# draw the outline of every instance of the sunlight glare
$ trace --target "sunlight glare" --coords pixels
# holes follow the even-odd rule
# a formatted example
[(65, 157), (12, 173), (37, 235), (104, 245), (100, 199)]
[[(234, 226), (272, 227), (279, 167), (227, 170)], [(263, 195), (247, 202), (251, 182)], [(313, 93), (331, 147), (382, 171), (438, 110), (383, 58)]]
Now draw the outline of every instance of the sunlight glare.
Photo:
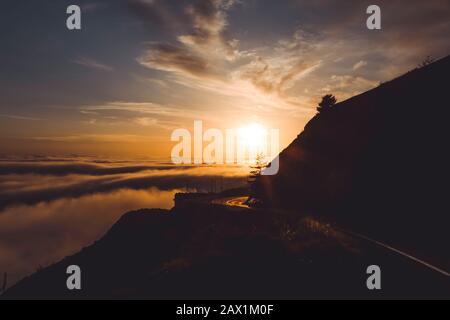
[(253, 154), (261, 154), (261, 153), (265, 155), (267, 147), (267, 138), (268, 132), (266, 128), (262, 125), (258, 123), (252, 123), (243, 127), (238, 130), (238, 137), (243, 145), (250, 150), (256, 152)]

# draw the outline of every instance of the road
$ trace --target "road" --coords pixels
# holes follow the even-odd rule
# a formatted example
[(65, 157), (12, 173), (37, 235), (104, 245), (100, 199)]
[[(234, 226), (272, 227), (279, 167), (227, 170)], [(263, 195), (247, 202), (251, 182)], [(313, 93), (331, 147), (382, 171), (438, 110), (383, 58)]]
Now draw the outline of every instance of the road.
[(233, 207), (245, 209), (253, 209), (244, 203), (247, 201), (248, 197), (231, 197), (229, 198), (224, 198), (214, 199), (211, 204), (219, 205), (223, 205), (229, 207)]
[[(391, 252), (409, 260), (410, 261), (448, 278), (450, 278), (450, 273), (442, 268), (425, 261), (401, 250), (397, 249), (390, 245), (370, 238), (361, 234), (343, 229), (342, 228), (334, 227), (336, 230), (346, 234), (354, 238), (370, 243), (370, 244)], [(217, 205), (221, 205), (238, 208), (252, 210), (258, 210), (252, 208), (245, 204), (248, 198), (249, 197), (229, 197), (231, 198), (214, 199), (212, 203)]]

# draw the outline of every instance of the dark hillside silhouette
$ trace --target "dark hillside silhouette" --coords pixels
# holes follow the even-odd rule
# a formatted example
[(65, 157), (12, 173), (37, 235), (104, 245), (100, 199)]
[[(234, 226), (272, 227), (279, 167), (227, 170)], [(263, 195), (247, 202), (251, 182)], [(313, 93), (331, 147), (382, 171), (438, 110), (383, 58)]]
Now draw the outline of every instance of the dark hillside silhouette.
[(449, 267), (450, 238), (448, 230), (450, 219), (450, 210), (448, 192), (450, 117), (449, 92), (450, 56), (412, 71), (392, 81), (383, 84), (372, 90), (340, 103), (329, 109), (326, 117), (317, 116), (308, 123), (304, 131), (280, 156), (280, 171), (277, 176), (260, 178), (262, 186), (257, 190), (264, 190), (260, 197), (272, 206), (320, 213), (358, 227), (377, 236), (420, 250), (425, 255), (431, 254)]
[[(142, 210), (125, 214), (102, 239), (80, 252), (34, 274), (11, 287), (0, 299), (98, 299), (102, 298), (125, 299), (249, 299), (302, 298), (379, 298), (381, 294), (365, 289), (366, 269), (374, 260), (383, 261), (383, 265), (390, 270), (384, 277), (383, 297), (444, 297), (445, 289), (442, 277), (379, 250), (354, 241), (311, 218), (284, 215), (262, 210), (254, 212), (232, 210), (222, 206), (192, 204), (169, 211), (159, 210)], [(71, 291), (66, 288), (66, 267), (77, 264), (82, 270), (82, 291)], [(411, 272), (416, 287), (410, 288)]]

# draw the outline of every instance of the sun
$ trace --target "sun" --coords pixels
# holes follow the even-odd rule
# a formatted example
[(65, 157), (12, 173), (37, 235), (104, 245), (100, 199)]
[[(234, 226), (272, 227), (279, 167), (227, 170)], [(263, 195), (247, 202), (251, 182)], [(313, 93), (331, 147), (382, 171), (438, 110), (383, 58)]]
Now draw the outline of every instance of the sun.
[(258, 123), (252, 123), (240, 128), (238, 131), (238, 136), (239, 142), (243, 144), (247, 148), (248, 148), (252, 151), (256, 151), (256, 153), (265, 153), (266, 148), (267, 144), (267, 136), (268, 132), (266, 128), (262, 125)]

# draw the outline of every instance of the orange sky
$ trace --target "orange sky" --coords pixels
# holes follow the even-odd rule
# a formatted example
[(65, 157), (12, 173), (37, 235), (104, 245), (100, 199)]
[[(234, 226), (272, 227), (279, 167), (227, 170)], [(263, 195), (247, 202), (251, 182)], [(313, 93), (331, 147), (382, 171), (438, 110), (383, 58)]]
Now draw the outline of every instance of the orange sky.
[(412, 1), (405, 8), (404, 1), (379, 1), (383, 18), (381, 31), (369, 31), (366, 27), (366, 9), (371, 1), (311, 1), (159, 0), (151, 1), (137, 0), (98, 2), (82, 0), (83, 30), (76, 32), (68, 31), (63, 22), (68, 1), (43, 1), (25, 7), (15, 2), (3, 6), (0, 33), (3, 42), (0, 63), (0, 138), (1, 154), (87, 154), (101, 156), (143, 156), (168, 159), (173, 144), (170, 140), (172, 130), (179, 128), (192, 129), (194, 120), (202, 120), (205, 128), (238, 128), (255, 122), (280, 130), (280, 147), (286, 147), (301, 131), (315, 113), (315, 107), (323, 95), (333, 92), (340, 101), (378, 85), (413, 68), (429, 54), (437, 58), (449, 54), (450, 6), (446, 0)]

